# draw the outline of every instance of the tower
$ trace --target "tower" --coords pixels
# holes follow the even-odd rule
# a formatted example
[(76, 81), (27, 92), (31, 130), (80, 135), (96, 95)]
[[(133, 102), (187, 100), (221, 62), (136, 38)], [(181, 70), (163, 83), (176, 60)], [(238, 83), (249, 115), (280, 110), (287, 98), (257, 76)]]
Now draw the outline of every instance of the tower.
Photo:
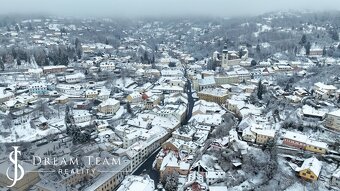
[(228, 68), (228, 59), (229, 61), (228, 52), (227, 45), (225, 44), (223, 49), (222, 52), (222, 61), (221, 66), (224, 68)]

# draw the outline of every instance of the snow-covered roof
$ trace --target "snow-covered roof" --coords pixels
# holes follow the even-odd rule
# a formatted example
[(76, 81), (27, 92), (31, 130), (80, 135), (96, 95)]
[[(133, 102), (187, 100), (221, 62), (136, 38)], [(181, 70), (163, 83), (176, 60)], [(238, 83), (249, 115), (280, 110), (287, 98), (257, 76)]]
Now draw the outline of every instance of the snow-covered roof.
[(138, 176), (130, 175), (126, 177), (125, 178), (121, 184), (121, 186), (116, 190), (119, 191), (136, 191), (134, 190), (143, 191), (154, 191), (154, 182), (148, 175), (142, 176)]
[(179, 167), (177, 156), (175, 155), (173, 151), (170, 151), (163, 159), (160, 169), (160, 171), (164, 171), (166, 168), (166, 167), (170, 166), (168, 167)]
[(208, 76), (210, 77), (206, 77), (202, 79), (199, 79), (198, 83), (200, 83), (198, 84), (202, 86), (207, 85), (214, 85), (215, 84), (215, 80), (213, 76)]
[(327, 149), (328, 147), (327, 143), (317, 141), (308, 139), (306, 143), (308, 145), (314, 146), (320, 148)]
[(121, 103), (117, 100), (112, 98), (110, 98), (106, 100), (100, 104), (101, 107), (110, 106), (111, 106)]
[(319, 82), (318, 82), (314, 84), (315, 86), (321, 89), (328, 90), (336, 90), (337, 88), (335, 86), (331, 85), (327, 85), (323, 83)]
[(84, 74), (79, 72), (79, 73), (67, 75), (65, 77), (66, 80), (73, 79), (84, 79), (85, 77), (85, 75)]
[(285, 131), (287, 132), (283, 135), (283, 138), (292, 140), (297, 141), (303, 143), (307, 143), (305, 142), (309, 139), (308, 138), (307, 136), (302, 134), (289, 131)]
[(329, 113), (328, 114), (328, 115), (332, 115), (335, 116), (340, 117), (340, 109)]
[(319, 176), (322, 166), (322, 162), (317, 159), (318, 158), (312, 157), (307, 159), (303, 162), (303, 163), (299, 170), (300, 171), (308, 169), (312, 171), (316, 176)]
[(226, 173), (223, 171), (210, 171), (206, 172), (206, 178), (209, 179), (220, 179), (225, 178)]
[(269, 137), (273, 138), (275, 135), (276, 131), (271, 129), (255, 129), (257, 130), (252, 129), (255, 133)]
[(308, 115), (312, 116), (323, 117), (325, 116), (326, 112), (314, 109), (313, 107), (306, 105), (305, 104), (302, 108), (302, 111), (304, 115)]
[(206, 88), (208, 89), (204, 89), (198, 93), (205, 94), (207, 94), (213, 96), (226, 96), (228, 95), (228, 91), (224, 89), (220, 88)]

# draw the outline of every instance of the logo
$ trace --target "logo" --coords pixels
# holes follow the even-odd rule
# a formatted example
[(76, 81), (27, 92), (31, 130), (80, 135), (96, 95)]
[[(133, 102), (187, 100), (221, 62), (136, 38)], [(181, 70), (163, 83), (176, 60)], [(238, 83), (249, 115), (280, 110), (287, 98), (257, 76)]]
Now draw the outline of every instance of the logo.
[[(9, 158), (11, 162), (12, 162), (14, 167), (13, 168), (13, 177), (10, 177), (10, 176), (9, 172), (11, 171), (11, 167), (8, 167), (6, 173), (7, 176), (9, 180), (13, 181), (12, 185), (6, 187), (13, 187), (17, 182), (18, 181), (22, 179), (24, 175), (24, 171), (23, 167), (19, 164), (18, 163), (18, 154), (21, 155), (21, 151), (18, 151), (19, 146), (13, 146), (14, 150), (9, 154)], [(20, 172), (20, 177), (18, 174), (18, 169)]]

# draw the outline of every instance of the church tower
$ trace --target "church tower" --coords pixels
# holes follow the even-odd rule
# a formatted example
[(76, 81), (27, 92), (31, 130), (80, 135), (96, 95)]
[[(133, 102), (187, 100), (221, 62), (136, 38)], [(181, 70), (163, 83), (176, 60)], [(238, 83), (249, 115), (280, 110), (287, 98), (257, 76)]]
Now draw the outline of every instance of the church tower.
[(227, 45), (225, 44), (223, 49), (222, 52), (222, 61), (221, 66), (224, 68), (228, 68), (228, 59), (229, 61), (228, 52)]

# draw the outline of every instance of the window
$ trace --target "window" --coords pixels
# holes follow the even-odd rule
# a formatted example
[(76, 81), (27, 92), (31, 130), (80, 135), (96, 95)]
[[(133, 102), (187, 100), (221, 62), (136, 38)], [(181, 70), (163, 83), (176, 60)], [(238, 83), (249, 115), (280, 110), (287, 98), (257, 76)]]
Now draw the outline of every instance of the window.
[(303, 176), (306, 176), (306, 173), (302, 173)]
[(311, 174), (310, 178), (314, 179), (314, 176), (312, 175)]

